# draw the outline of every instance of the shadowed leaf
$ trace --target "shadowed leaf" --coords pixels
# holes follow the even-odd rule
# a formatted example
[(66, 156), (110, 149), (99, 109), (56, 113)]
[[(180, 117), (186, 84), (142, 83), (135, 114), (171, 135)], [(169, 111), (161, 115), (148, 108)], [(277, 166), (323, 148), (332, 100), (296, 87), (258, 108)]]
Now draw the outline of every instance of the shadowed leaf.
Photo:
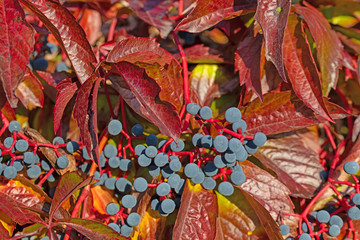
[[(213, 49), (203, 45), (204, 44), (199, 44), (189, 47), (184, 49), (184, 50), (186, 57), (188, 63), (200, 63), (204, 64), (219, 63), (223, 63), (225, 60), (218, 54)], [(182, 59), (181, 58), (180, 54), (175, 54), (174, 57), (178, 59)]]
[(200, 239), (213, 239), (215, 236), (215, 223), (218, 209), (218, 205), (216, 195), (202, 188), (199, 184), (192, 186), (189, 180), (186, 180), (183, 193), (181, 199), (181, 203), (179, 211), (173, 232), (173, 239)]
[(35, 31), (33, 29), (26, 21), (24, 12), (17, 0), (12, 1), (0, 1), (0, 41), (1, 45), (0, 52), (0, 80), (7, 99), (12, 108), (16, 108), (18, 101), (14, 94), (14, 92), (25, 74), (29, 61), (29, 57), (33, 49), (35, 41), (34, 36)]
[(342, 53), (343, 47), (336, 33), (332, 30), (330, 25), (327, 20), (322, 13), (308, 3), (304, 2), (305, 7), (299, 5), (295, 5), (295, 11), (302, 16), (308, 26), (312, 36), (315, 40), (317, 53), (317, 57), (319, 61), (323, 89), (323, 93), (326, 97), (332, 88), (335, 88), (337, 82), (338, 76), (338, 71), (341, 67), (341, 60), (343, 57)]
[(261, 26), (265, 41), (265, 53), (266, 59), (274, 64), (284, 82), (286, 79), (283, 61), (283, 48), (284, 34), (291, 5), (291, 0), (261, 0), (263, 1), (258, 1), (257, 10), (256, 9), (255, 19)]
[(315, 133), (309, 131), (307, 132), (297, 132), (281, 134), (274, 136), (275, 138), (268, 139), (265, 145), (258, 150), (254, 155), (257, 158), (267, 167), (274, 171), (277, 175), (278, 179), (291, 191), (291, 195), (295, 197), (308, 198), (312, 197), (322, 182), (320, 174), (324, 167), (319, 163), (319, 150), (321, 149), (318, 142), (318, 138)]
[[(242, 109), (243, 114), (242, 118), (246, 121), (248, 127), (245, 133), (254, 134), (257, 132), (262, 132), (267, 135), (290, 131), (318, 124), (328, 120), (314, 113), (312, 109), (308, 108), (301, 100), (297, 98), (295, 94), (291, 91), (279, 92), (274, 91), (263, 95), (264, 104), (258, 98), (253, 101), (246, 107)], [(324, 99), (325, 103), (330, 115), (333, 119), (339, 119), (347, 116), (347, 112), (337, 105), (329, 102)]]
[(84, 31), (71, 13), (57, 1), (51, 0), (47, 1), (39, 0), (21, 0), (21, 2), (27, 6), (44, 24), (47, 28), (54, 36), (68, 57), (81, 83), (84, 83), (92, 74), (94, 70), (93, 63), (97, 63), (95, 56), (87, 39)]

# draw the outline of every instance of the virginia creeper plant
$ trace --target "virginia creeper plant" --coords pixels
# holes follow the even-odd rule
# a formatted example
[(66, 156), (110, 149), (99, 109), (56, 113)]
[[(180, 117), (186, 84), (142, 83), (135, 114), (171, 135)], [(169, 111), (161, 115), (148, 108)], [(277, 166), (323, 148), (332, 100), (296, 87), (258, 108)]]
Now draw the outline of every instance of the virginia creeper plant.
[(359, 21), (360, 2), (353, 0), (311, 0), (305, 1), (275, 0), (178, 0), (80, 1), (46, 0), (1, 0), (0, 8), (0, 239), (75, 239), (190, 239), (194, 240), (247, 239), (296, 239), (301, 240), (360, 239), (360, 187), (359, 178), (360, 146), (360, 78), (359, 65), (360, 43)]

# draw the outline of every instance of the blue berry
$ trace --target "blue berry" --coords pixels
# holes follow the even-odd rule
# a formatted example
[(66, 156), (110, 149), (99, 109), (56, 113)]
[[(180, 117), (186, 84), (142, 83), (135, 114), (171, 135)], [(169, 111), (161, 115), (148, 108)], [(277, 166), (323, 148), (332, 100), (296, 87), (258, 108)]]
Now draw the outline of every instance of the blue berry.
[(211, 148), (213, 144), (213, 139), (210, 135), (206, 135), (202, 137), (201, 140), (201, 146), (205, 148)]
[(197, 175), (199, 171), (199, 167), (194, 163), (190, 163), (186, 165), (184, 169), (184, 173), (188, 178), (192, 178), (196, 176)]
[(158, 139), (155, 135), (151, 134), (147, 136), (145, 140), (147, 145), (150, 146), (157, 146), (158, 142)]
[(27, 169), (27, 174), (29, 178), (34, 179), (38, 178), (39, 177), (41, 173), (41, 168), (37, 165), (32, 166), (31, 168)]
[(233, 194), (234, 190), (234, 188), (231, 183), (224, 181), (226, 182), (221, 182), (218, 186), (218, 192), (223, 195), (225, 196), (229, 196)]
[(115, 178), (111, 177), (112, 178), (107, 178), (104, 182), (105, 187), (110, 190), (115, 190), (116, 181), (117, 181)]
[(192, 138), (192, 142), (195, 147), (201, 147), (201, 139), (204, 135), (197, 133), (195, 134), (194, 134)]
[[(13, 163), (13, 165), (16, 169), (17, 172), (21, 171), (23, 168), (23, 164), (21, 159), (16, 159)], [(9, 162), (10, 164), (10, 161)]]
[(350, 208), (349, 208), (347, 213), (348, 217), (352, 220), (360, 220), (360, 209), (358, 207), (354, 206)]
[(64, 144), (65, 143), (63, 138), (62, 138), (58, 136), (56, 137), (52, 140), (52, 144), (55, 145), (60, 144)]
[(135, 179), (133, 183), (134, 189), (138, 192), (142, 192), (146, 191), (147, 187), (148, 187), (148, 183), (146, 179), (142, 177), (139, 177)]
[(167, 182), (170, 186), (172, 188), (178, 187), (177, 186), (180, 182), (181, 179), (179, 175), (177, 174), (173, 174), (168, 178)]
[(179, 159), (178, 158), (176, 159), (171, 159), (171, 156), (170, 158), (171, 160), (169, 164), (170, 169), (175, 172), (179, 171), (181, 169), (182, 165)]
[(119, 167), (121, 171), (127, 171), (131, 168), (132, 164), (131, 160), (127, 159), (121, 159), (119, 162)]
[(59, 168), (63, 169), (65, 168), (69, 165), (69, 161), (67, 157), (65, 156), (61, 156), (57, 159), (56, 163)]
[(119, 157), (111, 157), (110, 159), (109, 157), (108, 163), (110, 168), (118, 168), (120, 164), (120, 160)]
[(210, 162), (206, 164), (203, 170), (204, 170), (204, 172), (207, 176), (211, 177), (216, 175), (218, 171), (218, 169), (215, 165), (214, 162)]
[(335, 237), (339, 235), (340, 233), (340, 227), (336, 225), (331, 225), (329, 228), (329, 235)]
[(111, 144), (107, 144), (104, 149), (104, 153), (105, 157), (109, 158), (114, 157), (116, 156), (118, 152), (116, 147), (115, 146)]
[(120, 226), (118, 224), (114, 223), (109, 223), (107, 226), (111, 228), (117, 232), (120, 233)]
[(205, 177), (203, 182), (202, 183), (203, 188), (207, 190), (213, 190), (216, 186), (216, 182), (213, 178), (209, 177)]
[(180, 179), (179, 183), (174, 189), (174, 190), (176, 194), (181, 195), (183, 191), (185, 183), (185, 180), (184, 179)]
[(245, 174), (241, 171), (233, 171), (230, 176), (231, 181), (233, 184), (238, 186), (244, 183), (246, 179), (246, 178)]
[(240, 148), (243, 147), (241, 142), (240, 140), (236, 138), (233, 138), (229, 140), (228, 145), (229, 150), (233, 152), (239, 151)]
[(248, 157), (248, 153), (243, 146), (242, 146), (238, 149), (239, 150), (234, 152), (236, 156), (236, 160), (239, 160), (237, 161), (241, 162), (245, 161)]
[(156, 147), (154, 146), (150, 146), (146, 148), (145, 151), (145, 155), (150, 158), (153, 158), (157, 155), (158, 151)]
[(287, 235), (289, 232), (290, 231), (289, 226), (288, 226), (284, 224), (283, 224), (279, 226), (280, 230), (280, 234), (283, 235)]
[(156, 194), (161, 197), (164, 196), (165, 196), (170, 193), (171, 188), (169, 184), (165, 182), (161, 183), (156, 187)]
[(4, 177), (8, 179), (12, 179), (16, 177), (17, 173), (17, 171), (15, 167), (13, 166), (8, 166), (4, 169), (3, 173)]
[(106, 211), (109, 215), (113, 215), (117, 214), (119, 210), (120, 210), (118, 205), (115, 203), (109, 203), (106, 207)]
[(91, 159), (86, 148), (83, 148), (82, 151), (82, 157), (86, 160), (90, 160)]
[(28, 149), (29, 145), (28, 142), (22, 139), (19, 139), (15, 144), (15, 149), (20, 152), (24, 152)]
[(257, 150), (257, 146), (254, 144), (252, 140), (250, 140), (245, 144), (245, 147), (246, 151), (250, 154), (254, 154)]
[(172, 199), (167, 199), (163, 200), (160, 204), (160, 207), (163, 212), (167, 214), (169, 214), (173, 212), (174, 211), (176, 206), (175, 203)]
[(56, 66), (56, 70), (57, 72), (61, 72), (63, 71), (65, 72), (69, 70), (69, 69), (65, 62), (59, 62)]
[(106, 163), (106, 158), (104, 154), (104, 152), (101, 152), (99, 160), (100, 160), (100, 165), (102, 168), (105, 167)]
[(256, 132), (258, 133), (255, 133), (254, 137), (253, 142), (256, 146), (260, 147), (264, 145), (267, 139), (266, 135), (265, 134), (261, 132)]
[(131, 132), (133, 136), (138, 137), (142, 136), (143, 134), (144, 129), (142, 125), (140, 124), (136, 124), (131, 128)]
[(241, 119), (241, 120), (238, 121), (233, 123), (232, 126), (232, 130), (237, 133), (238, 133), (239, 128), (243, 134), (246, 131), (247, 127), (247, 125), (245, 121)]
[(221, 155), (216, 155), (214, 158), (214, 165), (218, 168), (220, 169), (225, 167), (226, 165), (224, 162), (224, 160)]
[(151, 200), (151, 205), (150, 203), (151, 209), (156, 210), (158, 210), (160, 205), (160, 203), (159, 199), (155, 198)]
[(4, 147), (8, 148), (9, 149), (12, 145), (14, 143), (14, 139), (12, 137), (8, 137), (4, 139), (3, 143)]
[(112, 119), (108, 125), (108, 131), (111, 135), (115, 136), (119, 134), (120, 134), (120, 133), (122, 129), (122, 124), (119, 120), (115, 119), (113, 121)]
[(126, 193), (130, 191), (132, 187), (131, 181), (130, 183), (127, 179), (126, 179), (122, 177), (117, 180), (116, 179), (116, 183), (115, 185), (117, 190), (121, 192), (122, 193)]
[(140, 156), (140, 155), (145, 153), (146, 146), (142, 145), (137, 145), (134, 150), (136, 155)]
[(200, 106), (198, 104), (194, 103), (189, 103), (188, 105), (187, 103), (186, 110), (187, 112), (192, 115), (197, 115), (200, 109)]
[(50, 52), (50, 53), (54, 53), (58, 50), (58, 46), (56, 44), (48, 42), (47, 44), (46, 42), (46, 50)]
[(41, 162), (41, 166), (44, 171), (49, 171), (51, 168), (50, 164), (45, 160), (42, 160)]
[(343, 225), (343, 221), (342, 218), (337, 215), (333, 215), (332, 217), (331, 215), (330, 222), (329, 220), (330, 225), (335, 225), (339, 226), (340, 229)]
[(128, 237), (132, 234), (133, 228), (125, 224), (126, 225), (121, 226), (121, 232), (120, 230), (122, 236)]
[(160, 171), (161, 171), (160, 167), (159, 167), (155, 165), (150, 165), (148, 168), (150, 176), (154, 177), (158, 177), (160, 175)]
[(21, 126), (19, 122), (14, 120), (15, 121), (11, 121), (8, 126), (8, 129), (10, 133), (16, 132), (16, 133), (20, 131), (21, 130)]
[(154, 160), (154, 164), (159, 167), (162, 167), (166, 165), (169, 161), (168, 155), (162, 152), (161, 152), (155, 156)]
[(344, 164), (344, 171), (349, 174), (351, 175), (356, 174), (359, 170), (359, 164), (355, 161), (350, 161)]
[(352, 202), (356, 205), (360, 205), (360, 193), (356, 193), (358, 194), (354, 194), (352, 197)]
[(161, 169), (161, 173), (163, 178), (168, 179), (173, 173), (174, 175), (174, 171), (171, 170), (169, 166), (165, 166), (165, 167)]
[(323, 210), (322, 210), (318, 212), (316, 216), (317, 220), (321, 223), (328, 223), (330, 219), (330, 215), (327, 211)]
[(135, 197), (136, 196), (130, 195), (126, 195), (122, 197), (121, 202), (122, 206), (125, 208), (130, 208), (128, 209), (135, 207), (137, 202), (137, 201)]
[(228, 151), (224, 153), (223, 156), (224, 160), (228, 163), (235, 163), (236, 159), (236, 154), (230, 151)]
[(126, 219), (126, 223), (130, 226), (132, 227), (137, 226), (140, 222), (141, 219), (139, 214), (134, 212), (135, 213), (130, 213)]
[(199, 171), (195, 177), (191, 178), (191, 181), (195, 184), (200, 184), (204, 181), (205, 175), (203, 172), (204, 171)]
[(74, 141), (69, 141), (66, 146), (66, 150), (70, 153), (76, 153), (74, 152), (78, 151), (79, 147), (78, 143)]
[(241, 120), (241, 113), (239, 109), (234, 107), (232, 107), (228, 109), (225, 112), (225, 120), (230, 123), (234, 123), (240, 120)]
[(205, 106), (201, 108), (199, 112), (200, 117), (204, 120), (209, 120), (212, 116), (212, 111), (210, 107), (206, 106)]
[(7, 166), (4, 164), (0, 164), (0, 175), (2, 175), (4, 170)]
[(298, 240), (311, 240), (311, 236), (309, 234), (305, 233), (304, 233), (300, 235)]
[(170, 146), (171, 150), (175, 152), (179, 152), (183, 150), (185, 146), (185, 144), (183, 140), (179, 139), (179, 142), (177, 143), (174, 141), (171, 142)]
[(229, 143), (228, 139), (223, 135), (219, 135), (215, 137), (213, 143), (214, 147), (216, 150), (217, 151), (221, 153), (225, 152), (228, 149)]
[(36, 59), (31, 61), (32, 68), (35, 70), (44, 71), (46, 70), (49, 64), (48, 65), (48, 61), (43, 58), (38, 58)]

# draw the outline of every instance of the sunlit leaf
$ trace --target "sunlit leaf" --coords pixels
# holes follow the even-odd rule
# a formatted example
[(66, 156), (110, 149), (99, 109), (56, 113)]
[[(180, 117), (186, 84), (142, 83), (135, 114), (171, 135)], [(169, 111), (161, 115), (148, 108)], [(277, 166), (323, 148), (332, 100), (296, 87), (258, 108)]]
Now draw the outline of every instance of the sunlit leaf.
[(43, 105), (44, 99), (43, 88), (40, 82), (31, 72), (27, 72), (24, 77), (23, 79), (17, 87), (15, 91), (15, 94), (26, 108), (30, 110), (31, 110), (37, 107), (42, 107)]

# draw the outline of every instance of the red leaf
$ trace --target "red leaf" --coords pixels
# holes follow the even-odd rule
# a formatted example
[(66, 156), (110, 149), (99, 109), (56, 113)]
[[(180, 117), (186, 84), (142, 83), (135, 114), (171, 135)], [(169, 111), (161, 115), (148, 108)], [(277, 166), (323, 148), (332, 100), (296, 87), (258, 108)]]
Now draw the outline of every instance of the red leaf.
[(186, 31), (194, 33), (201, 32), (215, 25), (221, 21), (233, 15), (239, 15), (243, 9), (255, 7), (256, 5), (254, 0), (250, 1), (246, 1), (242, 0), (241, 1), (227, 0), (214, 0), (210, 1), (206, 0), (198, 0), (195, 7), (186, 18), (183, 19), (177, 26), (174, 30), (181, 31)]
[[(197, 44), (190, 47), (184, 49), (184, 50), (186, 57), (188, 63), (202, 63), (204, 64), (209, 63), (207, 64), (216, 63), (222, 63), (225, 61), (224, 60), (219, 54), (215, 53), (214, 49), (212, 49), (202, 44)], [(174, 58), (181, 59), (180, 54), (178, 54), (178, 53), (173, 56), (176, 57)]]
[(283, 61), (283, 48), (284, 34), (291, 5), (291, 0), (263, 0), (258, 2), (258, 4), (255, 16), (255, 20), (261, 25), (262, 30), (264, 34), (265, 44), (265, 53), (266, 59), (274, 64), (283, 80), (286, 81), (286, 79)]
[(262, 101), (262, 92), (260, 74), (260, 66), (261, 54), (263, 39), (263, 35), (259, 34), (254, 35), (254, 31), (248, 31), (248, 32), (244, 39), (239, 42), (237, 49), (235, 53), (235, 70), (239, 71), (240, 85), (246, 84), (246, 89), (251, 90), (258, 95)]
[(52, 219), (54, 213), (62, 204), (66, 200), (77, 190), (89, 184), (91, 179), (92, 178), (89, 178), (84, 181), (82, 177), (76, 172), (66, 172), (61, 178), (56, 188), (52, 202), (49, 214), (50, 214), (50, 219)]
[(63, 113), (68, 103), (74, 95), (77, 89), (77, 87), (76, 83), (72, 83), (71, 79), (66, 79), (62, 81), (56, 87), (58, 91), (57, 92), (56, 100), (54, 108), (54, 132), (56, 133), (60, 126)]
[(146, 63), (150, 64), (157, 63), (163, 66), (166, 64), (170, 64), (171, 60), (175, 59), (169, 52), (159, 46), (161, 45), (155, 41), (155, 38), (131, 37), (120, 40), (117, 44), (111, 51), (108, 56), (106, 60), (107, 62), (114, 63), (121, 61), (125, 61), (133, 63), (140, 62)]
[(0, 1), (0, 40), (1, 44), (0, 53), (0, 80), (6, 95), (6, 97), (12, 108), (16, 108), (18, 101), (14, 94), (14, 92), (25, 73), (29, 62), (29, 57), (33, 49), (35, 41), (34, 40), (34, 30), (25, 20), (25, 16), (22, 8), (17, 0), (12, 1)]
[(321, 149), (318, 142), (318, 138), (313, 132), (307, 131), (309, 132), (295, 132), (290, 134), (286, 133), (277, 135), (275, 139), (272, 138), (267, 140), (266, 144), (253, 155), (260, 160), (262, 164), (274, 171), (277, 175), (278, 179), (291, 191), (291, 197), (311, 198), (322, 182), (320, 175), (320, 173), (323, 169), (322, 165), (319, 162), (319, 150)]
[(86, 36), (84, 31), (71, 13), (57, 1), (51, 0), (47, 1), (41, 0), (21, 0), (21, 2), (27, 6), (44, 24), (47, 28), (54, 36), (70, 60), (80, 82), (83, 83), (91, 76), (94, 70), (93, 63), (97, 63), (96, 58), (88, 41), (87, 42)]
[(215, 236), (215, 224), (218, 208), (217, 200), (216, 195), (204, 189), (198, 184), (193, 187), (188, 179), (185, 184), (184, 189), (181, 200), (181, 204), (173, 232), (173, 239), (199, 239), (197, 240), (206, 239), (213, 239)]
[(79, 22), (85, 33), (88, 40), (91, 45), (95, 43), (99, 36), (99, 30), (100, 32), (102, 26), (102, 22), (101, 15), (99, 11), (88, 8), (81, 8), (81, 10), (77, 11), (75, 15), (76, 18), (80, 16), (81, 20)]
[[(318, 124), (328, 120), (316, 114), (299, 99), (295, 95), (292, 91), (286, 91), (284, 92), (272, 92), (263, 95), (264, 103), (262, 103), (258, 98), (253, 101), (246, 107), (242, 109), (243, 113), (243, 118), (247, 123), (248, 127), (246, 133), (250, 134), (254, 134), (257, 132), (262, 132), (267, 135), (290, 131)], [(347, 116), (347, 112), (337, 105), (324, 100), (330, 114), (333, 119), (339, 119)]]
[(319, 75), (313, 58), (312, 57), (309, 45), (305, 36), (304, 37), (304, 32), (300, 22), (294, 14), (289, 17), (288, 25), (285, 31), (284, 46), (283, 45), (285, 67), (292, 86), (297, 96), (310, 108), (323, 117), (331, 121), (332, 121), (331, 117), (328, 112), (322, 97), (321, 84)]
[(332, 30), (328, 20), (324, 17), (322, 13), (308, 3), (304, 2), (306, 7), (301, 6), (298, 4), (294, 5), (296, 13), (300, 14), (307, 24), (316, 44), (317, 55), (319, 62), (320, 67), (323, 90), (324, 95), (327, 96), (332, 88), (336, 87), (338, 76), (338, 71), (341, 67), (341, 64), (343, 47), (336, 33)]
[(43, 106), (44, 98), (43, 92), (42, 90), (43, 88), (39, 80), (29, 71), (30, 72), (26, 73), (23, 79), (20, 83), (15, 91), (15, 94), (20, 100), (25, 107), (30, 110), (34, 109), (36, 107), (41, 107)]
[(174, 21), (169, 17), (168, 13), (169, 9), (173, 7), (173, 1), (155, 0), (143, 0), (139, 1), (133, 0), (128, 2), (130, 6), (135, 12), (138, 17), (147, 23), (159, 29), (161, 38), (166, 38), (170, 32), (173, 28)]
[(167, 102), (159, 99), (159, 95), (161, 90), (158, 84), (146, 74), (145, 70), (133, 64), (126, 62), (120, 62), (116, 64), (112, 64), (112, 70), (114, 74), (110, 75), (110, 79), (112, 82), (114, 89), (119, 92), (130, 107), (140, 115), (144, 117), (156, 125), (163, 134), (172, 137), (177, 141), (180, 135), (181, 125), (179, 117), (174, 106)]
[(91, 220), (73, 218), (69, 218), (67, 219), (62, 219), (54, 223), (54, 225), (65, 225), (69, 226), (73, 228), (90, 239), (112, 240), (125, 240), (128, 238), (123, 237), (117, 232), (111, 228), (99, 222)]
[(101, 168), (99, 162), (97, 127), (97, 95), (100, 82), (97, 77), (93, 75), (81, 86), (78, 92), (75, 103), (74, 108), (74, 117), (80, 130), (80, 135), (85, 148), (88, 152), (89, 156), (97, 162), (99, 168)]
[(16, 118), (14, 110), (10, 105), (5, 96), (4, 88), (0, 87), (0, 96), (3, 96), (1, 97), (0, 98), (0, 109), (1, 111), (9, 121), (16, 120)]

